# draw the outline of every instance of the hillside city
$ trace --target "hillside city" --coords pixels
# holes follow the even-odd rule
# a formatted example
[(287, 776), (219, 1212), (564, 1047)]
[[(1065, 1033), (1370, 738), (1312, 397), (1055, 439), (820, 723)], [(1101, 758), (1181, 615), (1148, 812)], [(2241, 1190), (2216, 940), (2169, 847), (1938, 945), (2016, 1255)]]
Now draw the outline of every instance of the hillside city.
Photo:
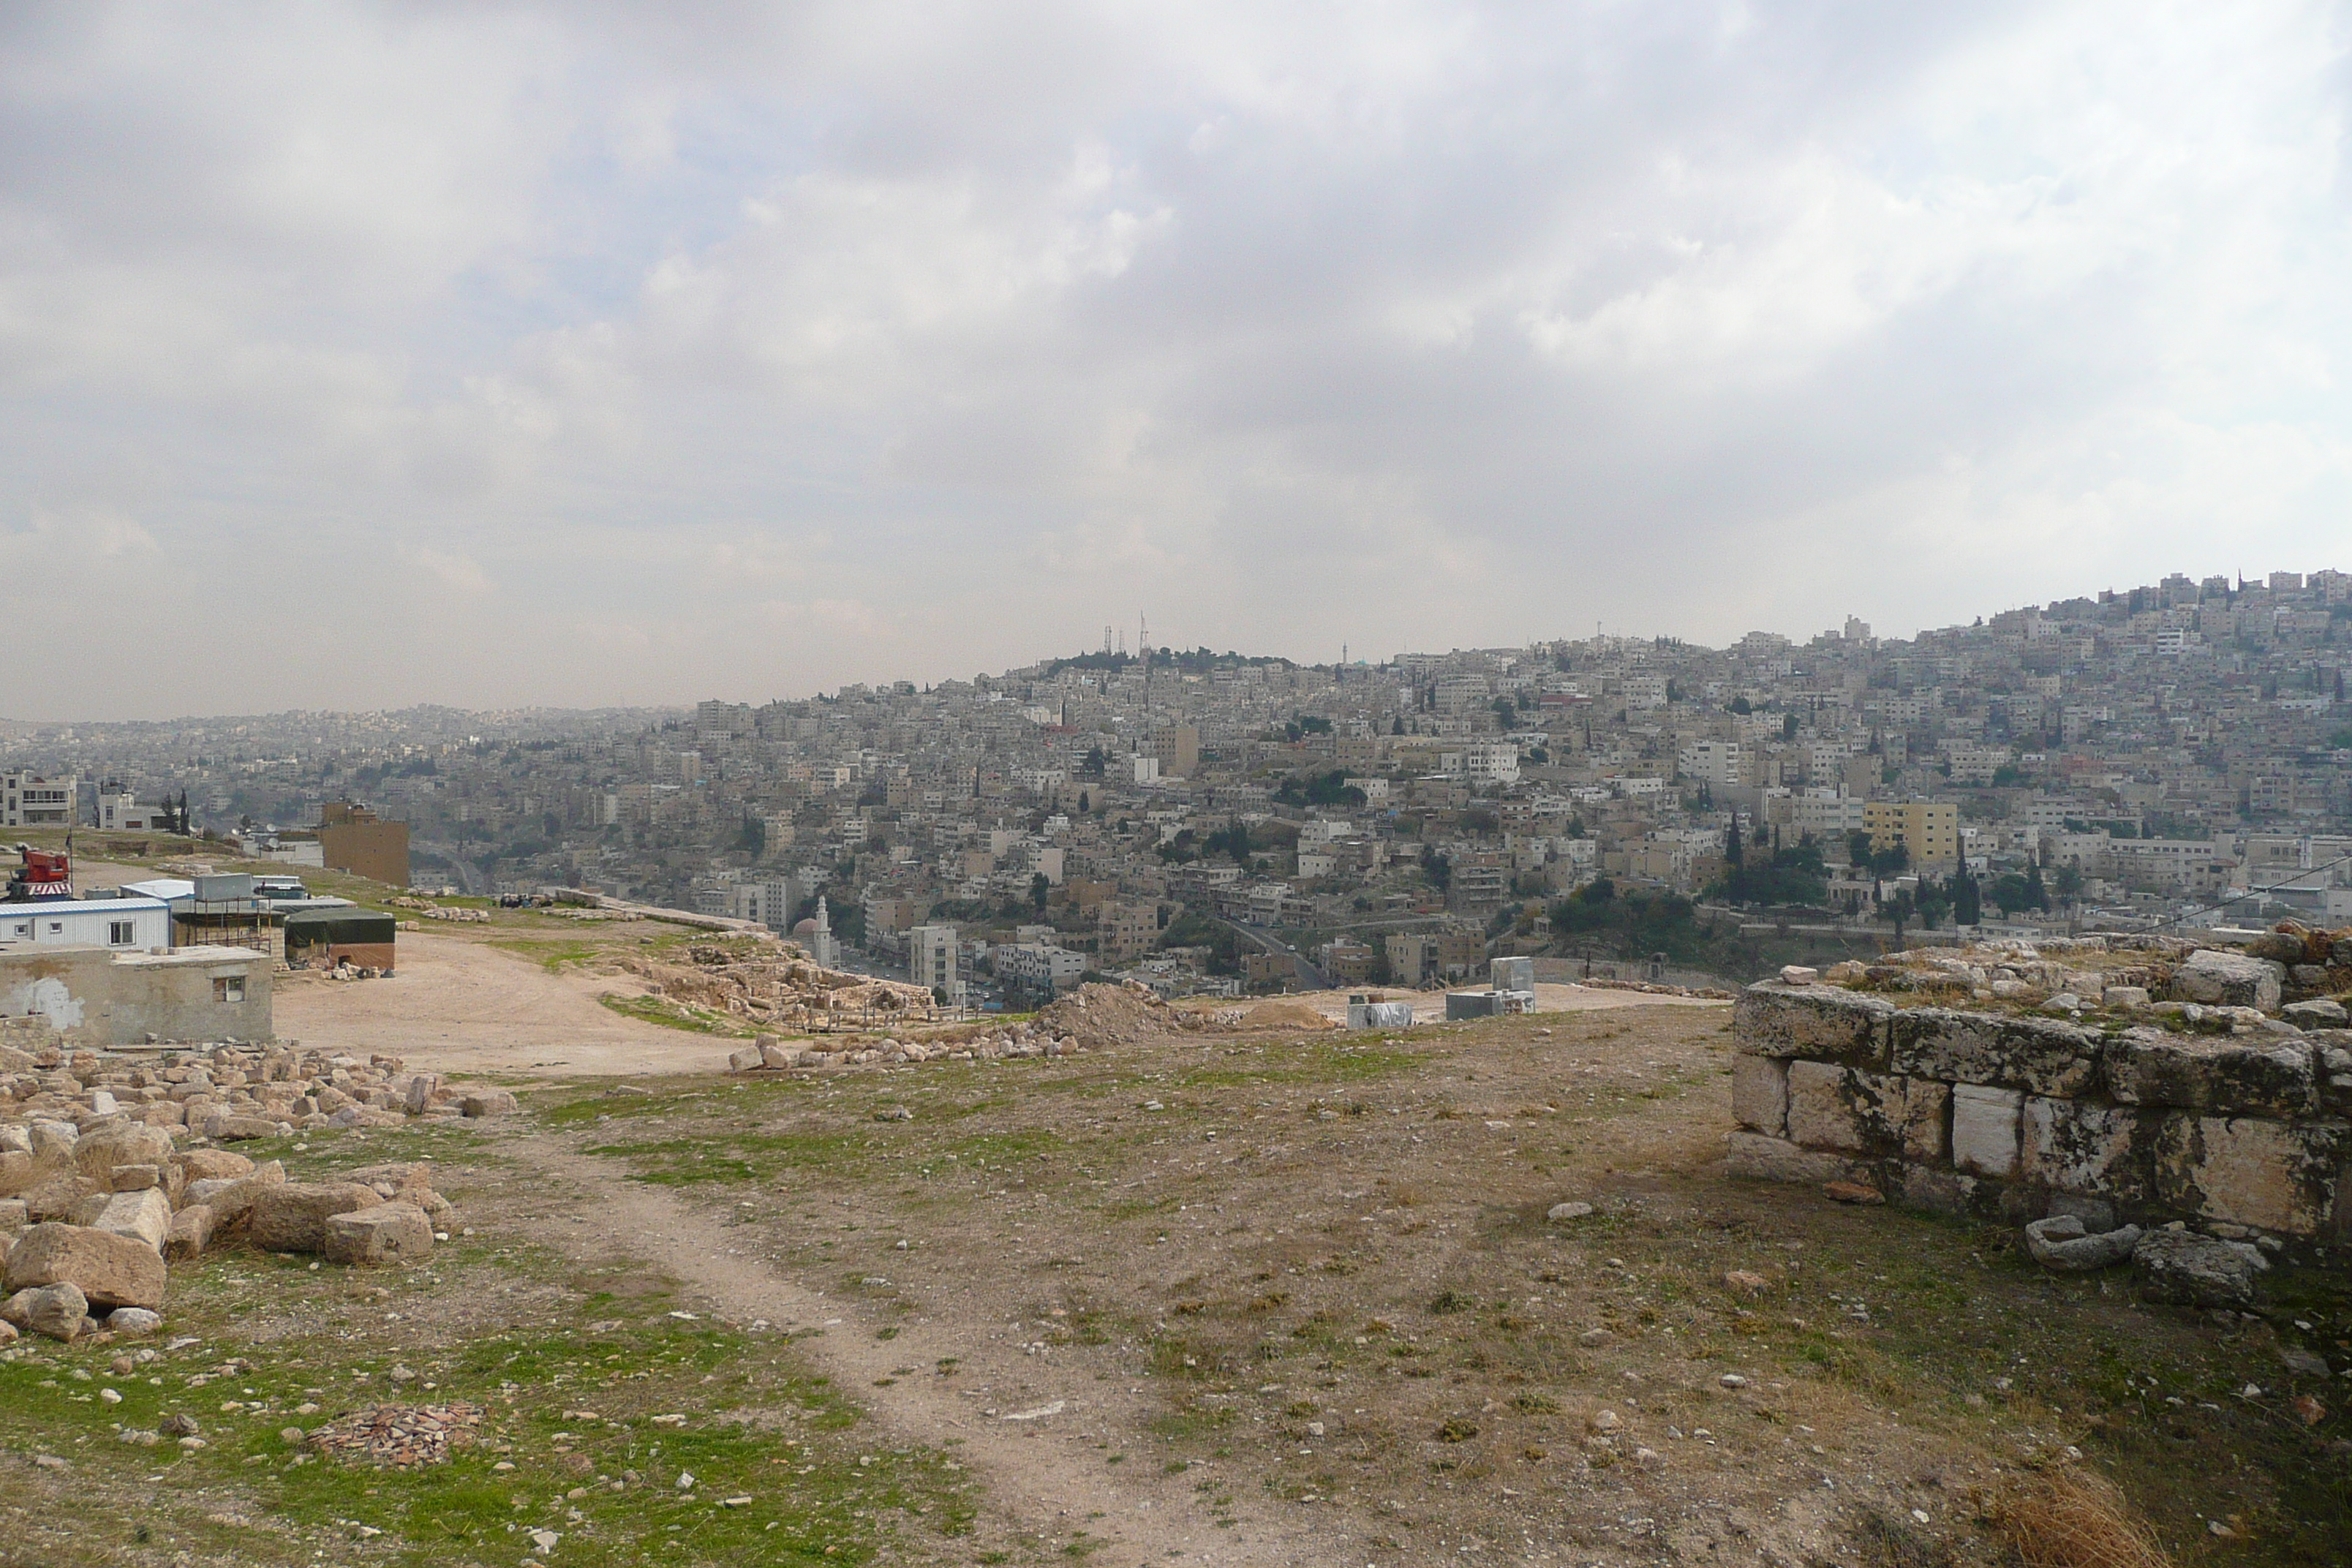
[(1724, 648), (1616, 636), (1326, 665), (1125, 643), (969, 680), (850, 686), (810, 700), (648, 710), (308, 713), (146, 723), (0, 724), (12, 826), (37, 780), (65, 783), (81, 825), (184, 803), (192, 827), (299, 865), (328, 802), (356, 801), (410, 826), (417, 884), (481, 896), (575, 888), (797, 931), (823, 959), (911, 975), (953, 1001), (1047, 993), (1109, 973), (1171, 995), (1461, 979), (1507, 952), (1748, 979), (1808, 943), (1974, 927), (2016, 932), (2352, 918), (2352, 574), (2332, 570), (2250, 581), (2186, 577), (2018, 609), (1895, 640), (1854, 619), (1804, 642), (1758, 631)]

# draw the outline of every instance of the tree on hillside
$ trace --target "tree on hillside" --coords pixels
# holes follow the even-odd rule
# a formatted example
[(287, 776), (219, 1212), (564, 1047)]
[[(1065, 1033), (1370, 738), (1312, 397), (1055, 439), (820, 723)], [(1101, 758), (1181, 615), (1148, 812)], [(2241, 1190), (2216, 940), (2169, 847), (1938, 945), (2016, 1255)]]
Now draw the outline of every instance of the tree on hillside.
[(1956, 926), (1972, 927), (1981, 923), (1981, 889), (1973, 875), (1963, 869), (1953, 878), (1950, 885), (1952, 889), (1954, 920)]

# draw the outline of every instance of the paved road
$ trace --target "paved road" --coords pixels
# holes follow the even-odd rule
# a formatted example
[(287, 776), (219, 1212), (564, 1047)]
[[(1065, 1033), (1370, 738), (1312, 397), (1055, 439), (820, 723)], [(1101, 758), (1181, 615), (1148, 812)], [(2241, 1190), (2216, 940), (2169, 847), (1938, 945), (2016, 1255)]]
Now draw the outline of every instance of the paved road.
[(1262, 951), (1288, 956), (1294, 963), (1297, 976), (1303, 990), (1318, 991), (1332, 989), (1332, 983), (1299, 952), (1262, 929), (1221, 916), (1213, 916), (1218, 921), (1260, 947)]
[(419, 840), (413, 847), (446, 862), (454, 869), (461, 890), (466, 896), (487, 896), (490, 886), (478, 866), (466, 858), (459, 848), (445, 843)]

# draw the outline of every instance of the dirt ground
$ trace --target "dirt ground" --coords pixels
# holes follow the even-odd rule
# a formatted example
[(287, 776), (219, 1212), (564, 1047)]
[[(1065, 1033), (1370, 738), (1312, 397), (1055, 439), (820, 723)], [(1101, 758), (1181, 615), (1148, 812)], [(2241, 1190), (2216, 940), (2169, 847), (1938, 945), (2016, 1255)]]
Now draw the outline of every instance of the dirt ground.
[(557, 971), (478, 939), (433, 931), (401, 932), (397, 972), (388, 978), (340, 983), (311, 973), (278, 975), (275, 1011), (278, 1035), (309, 1045), (395, 1054), (421, 1070), (494, 1074), (692, 1072), (723, 1068), (730, 1042), (643, 1022), (599, 1005), (600, 994), (639, 995), (645, 988), (620, 977)]
[[(548, 1564), (820, 1563), (1395, 1565), (1450, 1562), (1944, 1568), (2012, 1562), (1991, 1523), (2005, 1497), (2052, 1470), (2109, 1477), (2184, 1564), (2339, 1564), (2352, 1557), (2352, 1454), (2332, 1366), (2352, 1360), (2352, 1305), (2340, 1277), (2283, 1268), (2259, 1320), (2140, 1307), (2119, 1276), (2053, 1277), (2021, 1261), (2009, 1232), (1731, 1180), (1719, 1162), (1728, 1116), (1727, 1009), (1650, 1005), (1371, 1034), (1176, 1036), (1068, 1057), (750, 1076), (562, 1076), (527, 1089), (522, 1118), (305, 1137), (255, 1148), (304, 1178), (399, 1155), (436, 1157), (466, 1231), (422, 1266), (356, 1274), (235, 1251), (174, 1269), (173, 1332), (204, 1340), (118, 1415), (199, 1413), (212, 1448), (173, 1457), (114, 1442), (82, 1376), (104, 1377), (110, 1351), (48, 1348), (0, 1368), (0, 1514), (35, 1531), (32, 1562), (517, 1563), (530, 1523), (564, 1537)], [(275, 1433), (391, 1394), (402, 1363), (422, 1386), (490, 1407), (498, 1443), (433, 1471), (332, 1486)], [(196, 1396), (214, 1365), (235, 1366), (237, 1387)]]
[[(2275, 1322), (2140, 1308), (2119, 1279), (2051, 1277), (2020, 1261), (2009, 1233), (1730, 1180), (1721, 1173), (1730, 1050), (1723, 1008), (1652, 1007), (1506, 1019), (1388, 1037), (1173, 1040), (1058, 1063), (970, 1064), (624, 1094), (583, 1085), (545, 1118), (572, 1151), (533, 1159), (577, 1182), (612, 1245), (651, 1258), (724, 1313), (825, 1330), (810, 1353), (864, 1386), (879, 1418), (921, 1442), (963, 1441), (997, 1500), (1041, 1540), (1085, 1517), (1105, 1563), (1421, 1563), (1494, 1552), (1528, 1563), (1944, 1564), (2005, 1561), (1987, 1522), (2002, 1498), (2050, 1466), (2112, 1476), (2186, 1560), (2341, 1563), (2352, 1543), (2338, 1398), (2309, 1357), (2352, 1328), (2333, 1276)], [(2314, 1430), (2287, 1404), (2316, 1389), (2330, 1412)], [(636, 1179), (597, 1182), (600, 1160)]]

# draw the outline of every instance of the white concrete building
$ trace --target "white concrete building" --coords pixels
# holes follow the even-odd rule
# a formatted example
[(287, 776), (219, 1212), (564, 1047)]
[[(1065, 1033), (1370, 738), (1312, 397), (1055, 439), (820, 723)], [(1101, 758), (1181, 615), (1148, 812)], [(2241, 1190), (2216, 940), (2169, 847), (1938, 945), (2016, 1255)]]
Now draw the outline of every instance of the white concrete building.
[(961, 944), (957, 927), (948, 923), (914, 926), (908, 931), (909, 976), (913, 983), (944, 995), (949, 1005), (962, 1005), (966, 999), (966, 987), (961, 967)]
[(25, 770), (0, 773), (0, 826), (70, 828), (78, 823), (79, 780), (75, 775), (48, 779)]
[(1076, 986), (1087, 964), (1083, 954), (1047, 943), (1019, 943), (998, 946), (992, 950), (992, 963), (998, 978), (1005, 984), (1034, 992), (1061, 991)]

